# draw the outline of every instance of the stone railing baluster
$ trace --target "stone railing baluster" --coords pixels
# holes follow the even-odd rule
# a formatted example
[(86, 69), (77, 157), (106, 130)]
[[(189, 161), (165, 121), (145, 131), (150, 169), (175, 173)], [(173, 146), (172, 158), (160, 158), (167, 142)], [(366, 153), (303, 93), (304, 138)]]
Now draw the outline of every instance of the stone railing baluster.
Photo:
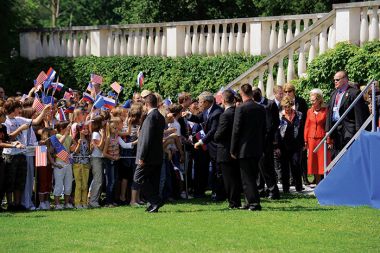
[(285, 76), (283, 62), (284, 58), (282, 55), (279, 59), (278, 64), (277, 79), (276, 84), (282, 86), (285, 82)]
[(220, 55), (221, 53), (221, 49), (220, 47), (221, 45), (220, 38), (221, 40), (219, 31), (220, 27), (219, 24), (216, 24), (215, 27), (215, 31), (213, 45), (214, 55)]
[(113, 49), (114, 47), (114, 54), (115, 56), (119, 56), (120, 54), (120, 36), (119, 31), (115, 31), (114, 38)]
[(294, 79), (295, 70), (294, 65), (294, 48), (290, 48), (288, 52), (288, 60), (287, 77), (287, 82), (289, 82)]
[(269, 62), (268, 65), (268, 72), (266, 88), (266, 96), (271, 99), (273, 95), (274, 80), (273, 77), (273, 68), (274, 64), (271, 62)]
[(213, 36), (212, 29), (213, 25), (207, 25), (206, 28), (207, 26), (207, 31), (206, 48), (206, 52), (207, 56), (211, 56), (214, 55), (213, 46)]
[(205, 55), (206, 51), (206, 46), (204, 30), (204, 26), (202, 24), (200, 27), (199, 44), (199, 54), (201, 55)]
[(277, 23), (276, 21), (272, 21), (271, 24), (271, 29), (269, 43), (269, 49), (271, 53), (275, 51), (277, 48), (277, 40), (276, 23)]
[(245, 54), (249, 54), (250, 50), (250, 27), (248, 23), (245, 23), (245, 27), (246, 31), (244, 35), (244, 52)]
[(284, 29), (283, 25), (284, 27), (284, 22), (285, 21), (281, 20), (280, 19), (279, 24), (278, 39), (277, 48), (281, 48), (285, 43), (285, 38)]
[(235, 35), (234, 31), (235, 25), (233, 22), (231, 25), (230, 23), (230, 32), (228, 38), (228, 53), (235, 53), (236, 47), (236, 42)]
[(151, 28), (153, 27), (149, 28), (149, 32), (147, 52), (148, 56), (153, 56), (154, 54), (154, 45), (153, 32), (153, 28)]
[(371, 12), (370, 13), (370, 17), (369, 34), (369, 41), (371, 41), (379, 39), (379, 29), (378, 12), (377, 14), (378, 7), (376, 6), (377, 7), (373, 7)]
[(83, 33), (82, 32), (79, 44), (79, 56), (85, 56), (86, 54), (86, 49), (85, 34)]
[(228, 45), (227, 28), (227, 24), (223, 24), (222, 27), (222, 31), (221, 48), (221, 53), (224, 55), (228, 53)]
[(141, 37), (141, 50), (140, 55), (142, 56), (146, 56), (147, 54), (147, 45), (146, 32), (146, 28), (143, 28), (141, 34), (140, 39)]
[(107, 56), (113, 56), (113, 45), (114, 41), (113, 38), (113, 34), (111, 30), (109, 33), (108, 31), (107, 42)]
[(266, 94), (266, 91), (264, 85), (264, 77), (265, 69), (263, 69), (265, 68), (261, 69), (260, 68), (259, 73), (258, 87), (261, 91), (263, 96), (267, 95)]
[(236, 52), (239, 53), (243, 52), (244, 47), (243, 49), (244, 44), (243, 43), (243, 39), (242, 26), (243, 24), (241, 23), (236, 24), (238, 25), (238, 29), (236, 43)]
[(165, 26), (163, 29), (162, 35), (161, 48), (161, 52), (162, 56), (166, 57), (167, 55), (167, 31)]
[(303, 77), (306, 72), (306, 68), (305, 51), (305, 41), (301, 41), (300, 44), (299, 52), (298, 67), (298, 75), (299, 77)]
[(185, 40), (184, 51), (186, 56), (192, 55), (191, 54), (191, 37), (190, 30), (191, 26), (186, 26), (185, 31), (186, 35), (185, 33)]
[(121, 56), (125, 56), (128, 55), (128, 46), (126, 36), (126, 30), (122, 30), (121, 35), (120, 50), (120, 54)]
[(156, 27), (155, 29), (155, 33), (154, 48), (154, 55), (157, 56), (161, 56), (161, 31), (160, 27)]
[(292, 25), (293, 21), (292, 20), (288, 20), (287, 23), (287, 27), (286, 38), (285, 42), (287, 43), (293, 39)]
[(369, 37), (368, 20), (368, 8), (366, 7), (362, 9), (361, 16), (360, 34), (360, 45), (362, 45), (366, 42), (368, 41)]

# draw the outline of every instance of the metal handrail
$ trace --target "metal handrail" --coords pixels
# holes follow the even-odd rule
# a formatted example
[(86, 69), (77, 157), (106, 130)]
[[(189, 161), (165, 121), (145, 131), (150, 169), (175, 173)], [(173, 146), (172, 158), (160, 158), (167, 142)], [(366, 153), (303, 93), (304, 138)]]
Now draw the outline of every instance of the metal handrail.
[(372, 131), (373, 133), (376, 129), (376, 123), (375, 116), (376, 118), (375, 107), (376, 106), (375, 101), (376, 97), (375, 96), (375, 81), (373, 78), (372, 80), (368, 82), (366, 86), (347, 109), (339, 119), (333, 126), (313, 151), (313, 153), (315, 153), (319, 150), (323, 143), (324, 147), (324, 173), (326, 177), (327, 159), (327, 139), (333, 132), (344, 119), (351, 110), (363, 96), (367, 91), (370, 86), (372, 86), (372, 110), (373, 114), (372, 127)]
[(364, 123), (361, 127), (352, 138), (338, 154), (330, 163), (326, 168), (326, 173), (330, 171), (340, 159), (348, 149), (353, 142), (358, 138), (359, 138), (360, 133), (364, 130), (373, 119), (374, 116), (371, 114)]

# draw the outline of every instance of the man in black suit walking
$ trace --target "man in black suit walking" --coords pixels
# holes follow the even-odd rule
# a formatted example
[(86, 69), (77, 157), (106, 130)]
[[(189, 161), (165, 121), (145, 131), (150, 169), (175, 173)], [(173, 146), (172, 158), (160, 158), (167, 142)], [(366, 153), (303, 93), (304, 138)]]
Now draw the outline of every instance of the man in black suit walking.
[(214, 136), (215, 142), (217, 142), (217, 162), (220, 166), (222, 171), (224, 185), (228, 200), (229, 204), (229, 208), (233, 209), (241, 207), (241, 200), (240, 196), (241, 190), (241, 179), (240, 174), (239, 165), (237, 160), (232, 158), (230, 154), (231, 138), (232, 131), (234, 119), (235, 109), (235, 104), (234, 93), (230, 90), (225, 90), (222, 94), (222, 103), (224, 106), (225, 110), (220, 116), (219, 121), (219, 125), (216, 132)]
[[(349, 86), (347, 74), (345, 71), (339, 71), (334, 76), (334, 83), (336, 89), (332, 92), (330, 100), (328, 105), (329, 107), (328, 115), (326, 121), (326, 131), (329, 131), (340, 118), (360, 93), (360, 90), (350, 85)], [(331, 136), (332, 144), (328, 145), (331, 150), (333, 159), (343, 148), (355, 134), (369, 116), (369, 109), (362, 97), (335, 130)]]
[(199, 103), (199, 107), (203, 112), (197, 115), (193, 115), (188, 112), (184, 112), (182, 116), (187, 116), (188, 120), (193, 122), (202, 124), (204, 133), (205, 135), (198, 141), (194, 144), (194, 148), (197, 149), (203, 145), (207, 145), (207, 149), (209, 154), (212, 165), (211, 186), (213, 192), (212, 197), (215, 200), (220, 201), (225, 199), (225, 195), (222, 176), (220, 169), (216, 162), (217, 146), (214, 140), (214, 135), (217, 129), (219, 122), (219, 118), (223, 110), (221, 107), (216, 104), (213, 94), (206, 91), (201, 93), (198, 97)]
[[(266, 133), (264, 154), (259, 163), (260, 172), (258, 176), (258, 190), (261, 196), (267, 196), (271, 199), (279, 199), (280, 197), (279, 190), (277, 184), (277, 179), (275, 170), (274, 165), (274, 146), (276, 145), (275, 140), (275, 134), (279, 126), (280, 122), (279, 115), (279, 111), (275, 101), (266, 98), (262, 96), (261, 90), (258, 88), (254, 88), (253, 93), (253, 98), (255, 102), (261, 105), (265, 108), (266, 114)], [(267, 191), (265, 191), (265, 182), (267, 186)]]
[(153, 94), (149, 94), (144, 99), (144, 103), (147, 111), (147, 115), (141, 127), (138, 140), (136, 158), (137, 167), (134, 176), (134, 181), (141, 185), (141, 189), (149, 203), (148, 207), (145, 211), (152, 212), (158, 212), (158, 210), (163, 204), (159, 196), (159, 185), (162, 162), (163, 162), (163, 133), (165, 126), (165, 119), (157, 109), (157, 97)]
[(232, 157), (239, 161), (242, 182), (243, 188), (247, 202), (247, 206), (249, 210), (254, 211), (261, 210), (260, 199), (256, 182), (259, 170), (258, 163), (263, 154), (266, 131), (266, 113), (264, 107), (254, 102), (252, 98), (252, 86), (248, 84), (242, 84), (240, 91), (243, 101), (241, 105), (236, 108), (235, 112), (230, 152)]

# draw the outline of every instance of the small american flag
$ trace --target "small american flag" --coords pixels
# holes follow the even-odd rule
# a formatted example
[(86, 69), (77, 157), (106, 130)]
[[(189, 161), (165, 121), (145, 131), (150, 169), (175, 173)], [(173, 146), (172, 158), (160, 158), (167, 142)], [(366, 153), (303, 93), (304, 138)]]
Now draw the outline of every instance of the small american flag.
[(35, 97), (34, 101), (32, 105), (32, 108), (36, 110), (37, 112), (41, 112), (44, 108), (44, 106), (40, 101), (38, 97)]
[(104, 77), (95, 74), (91, 74), (90, 78), (91, 82), (95, 83), (102, 84), (103, 78)]
[(123, 89), (121, 85), (119, 83), (115, 82), (111, 84), (111, 88), (114, 90), (119, 94), (122, 90)]
[(56, 156), (67, 163), (71, 163), (71, 158), (69, 153), (65, 150), (62, 150), (56, 154)]
[(47, 147), (45, 146), (37, 146), (35, 149), (35, 166), (38, 167), (43, 166), (47, 166)]
[(47, 78), (47, 76), (45, 72), (43, 71), (41, 71), (36, 80), (35, 85), (36, 88), (39, 88)]

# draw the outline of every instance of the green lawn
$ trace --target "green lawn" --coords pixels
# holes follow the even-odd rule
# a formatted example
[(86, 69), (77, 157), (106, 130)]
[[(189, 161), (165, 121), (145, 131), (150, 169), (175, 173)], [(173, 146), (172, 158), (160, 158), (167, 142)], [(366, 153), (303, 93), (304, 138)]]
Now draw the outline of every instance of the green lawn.
[(43, 211), (23, 213), (0, 213), (0, 252), (210, 252), (337, 252), (380, 252), (380, 210), (364, 207), (357, 208), (341, 207), (321, 207), (314, 197), (299, 195), (290, 195), (278, 201), (262, 201), (263, 210), (259, 213), (240, 210), (228, 210), (225, 203), (206, 203), (206, 200), (196, 200), (165, 205), (157, 214), (148, 214), (141, 208), (122, 207), (85, 210)]

